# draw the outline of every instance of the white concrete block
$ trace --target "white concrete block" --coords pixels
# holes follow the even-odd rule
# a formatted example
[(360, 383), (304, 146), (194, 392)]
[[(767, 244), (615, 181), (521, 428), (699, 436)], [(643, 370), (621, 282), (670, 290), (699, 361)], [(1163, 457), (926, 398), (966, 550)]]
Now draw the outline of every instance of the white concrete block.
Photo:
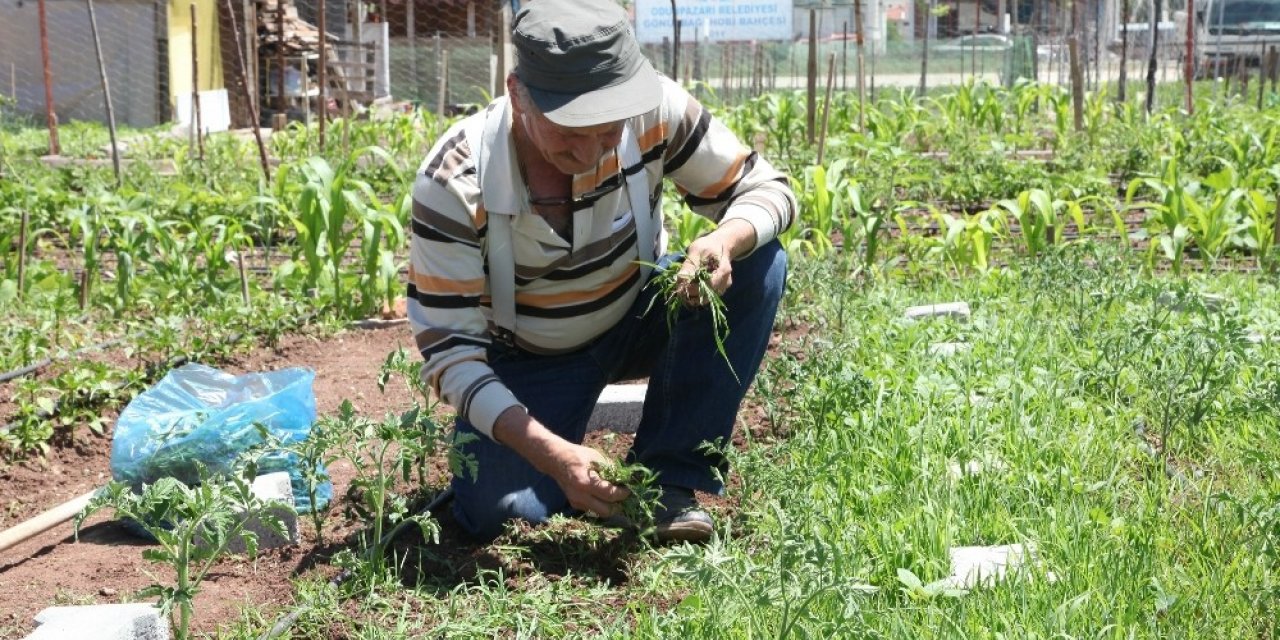
[[(1034, 545), (1012, 544), (1014, 545), (958, 547), (950, 549), (952, 572), (946, 580), (952, 588), (967, 589), (984, 586), (991, 586), (1016, 573), (1022, 573), (1024, 578), (1029, 578), (1031, 573), (1027, 571), (1037, 563)], [(1056, 576), (1050, 572), (1044, 575), (1051, 582), (1056, 581)]]
[(153, 605), (140, 603), (81, 606), (60, 606), (46, 608), (34, 617), (38, 626), (34, 632), (27, 636), (25, 640), (168, 640), (170, 636), (169, 620)]
[(970, 344), (962, 342), (946, 342), (942, 343), (934, 343), (929, 346), (929, 353), (934, 356), (945, 357), (951, 356), (956, 354), (970, 351), (972, 346)]
[(947, 475), (953, 480), (958, 480), (968, 477), (975, 477), (986, 472), (1000, 473), (1008, 469), (1008, 465), (998, 458), (990, 456), (979, 459), (972, 459), (962, 463), (958, 460), (948, 460), (947, 465)]
[(966, 301), (915, 306), (905, 309), (904, 316), (909, 320), (918, 320), (933, 317), (950, 317), (962, 320), (967, 320), (971, 314), (969, 306)]
[(606, 429), (620, 433), (636, 433), (642, 414), (644, 398), (647, 391), (647, 383), (635, 384), (608, 385), (602, 393), (588, 422), (587, 432)]
[[(263, 550), (296, 544), (299, 540), (297, 515), (294, 511), (294, 503), (289, 473), (281, 471), (267, 474), (256, 477), (252, 484), (252, 491), (259, 499), (274, 503), (268, 510), (284, 523), (287, 536), (283, 537), (279, 535), (258, 518), (249, 518), (245, 523), (245, 529), (256, 534), (258, 539), (258, 549)], [(228, 552), (235, 554), (245, 553), (246, 549), (242, 538), (236, 536), (229, 541), (227, 547)]]

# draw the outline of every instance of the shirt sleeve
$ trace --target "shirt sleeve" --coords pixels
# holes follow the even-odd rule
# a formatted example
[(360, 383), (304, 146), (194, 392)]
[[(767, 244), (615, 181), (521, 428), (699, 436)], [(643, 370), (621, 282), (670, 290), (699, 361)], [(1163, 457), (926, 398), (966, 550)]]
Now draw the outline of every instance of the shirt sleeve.
[(521, 404), (487, 364), (487, 349), (490, 344), (487, 320), (481, 308), (481, 298), (487, 293), (482, 245), (487, 216), (479, 204), (479, 191), (473, 160), (461, 126), (445, 135), (424, 161), (413, 187), (412, 227), (407, 294), (408, 317), (413, 328), (416, 346), (425, 360), (422, 375), (434, 392), (481, 432), (492, 438), (493, 423), (504, 410)]
[(756, 232), (756, 247), (772, 240), (792, 225), (797, 205), (788, 178), (738, 139), (736, 135), (676, 83), (664, 78), (664, 96), (662, 111), (670, 136), (663, 159), (663, 173), (675, 182), (685, 201), (694, 212), (720, 223), (730, 219), (741, 219), (751, 224)]

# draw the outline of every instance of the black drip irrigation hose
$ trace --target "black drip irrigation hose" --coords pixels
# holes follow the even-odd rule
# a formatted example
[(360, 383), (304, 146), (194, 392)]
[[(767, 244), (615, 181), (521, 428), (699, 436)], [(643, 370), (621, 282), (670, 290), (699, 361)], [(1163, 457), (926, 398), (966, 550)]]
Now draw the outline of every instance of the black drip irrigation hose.
[[(272, 640), (287, 632), (311, 606), (303, 603), (279, 620), (267, 631), (260, 636), (257, 640)], [(370, 555), (375, 549), (384, 550), (393, 542), (410, 529), (414, 523), (413, 519), (406, 518), (399, 523), (383, 536), (378, 545), (372, 549), (366, 551)], [(431, 514), (452, 500), (455, 495), (451, 486), (445, 489), (421, 510), (419, 514)], [(336, 588), (346, 581), (353, 575), (351, 569), (344, 569), (329, 581), (330, 586)]]
[(128, 336), (121, 336), (78, 349), (70, 353), (54, 358), (45, 358), (33, 364), (0, 374), (0, 384), (36, 372), (53, 363), (78, 357), (90, 351), (96, 351), (112, 347), (122, 342)]
[[(187, 363), (190, 358), (185, 355), (180, 355), (169, 359), (159, 368), (166, 372)], [(33, 417), (37, 420), (48, 420), (58, 414), (60, 403), (54, 405), (52, 411), (38, 411)], [(296, 327), (303, 327), (321, 313), (319, 309), (303, 316), (298, 322)], [(19, 426), (20, 421), (16, 420), (0, 426), (0, 434), (4, 434)], [(252, 332), (241, 332), (232, 335), (226, 342), (236, 343), (248, 335), (252, 335)], [(69, 358), (80, 353), (86, 349), (83, 349), (65, 357)], [(124, 337), (114, 339), (115, 342), (123, 341)], [(93, 347), (101, 347), (101, 344)]]

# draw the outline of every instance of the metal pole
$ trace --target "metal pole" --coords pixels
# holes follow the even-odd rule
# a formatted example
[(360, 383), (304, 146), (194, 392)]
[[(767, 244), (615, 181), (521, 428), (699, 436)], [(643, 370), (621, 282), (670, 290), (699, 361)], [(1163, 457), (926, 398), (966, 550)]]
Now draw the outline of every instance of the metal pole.
[(122, 187), (122, 179), (115, 119), (108, 79), (102, 52), (94, 7), (93, 0), (86, 0), (91, 29), (98, 65), (108, 121), (109, 134), (112, 150), (112, 162), (117, 188)]
[(201, 108), (199, 100), (198, 68), (198, 31), (197, 6), (193, 1), (190, 5), (191, 20), (192, 60), (192, 112), (195, 134), (198, 150), (198, 156), (200, 160), (204, 160), (203, 130)]
[(258, 148), (261, 168), (266, 182), (271, 183), (270, 169), (264, 142), (261, 135), (261, 120), (256, 97), (256, 87), (251, 89), (248, 85), (247, 80), (248, 75), (244, 57), (244, 52), (237, 19), (231, 0), (224, 0), (230, 22), (238, 65), (241, 87), (247, 99), (252, 121), (251, 125)]
[(38, 13), (46, 107), (47, 125), (49, 137), (49, 155), (60, 155), (57, 117), (55, 113), (54, 100), (52, 86), (53, 84), (49, 51), (46, 9), (46, 0), (38, 0)]

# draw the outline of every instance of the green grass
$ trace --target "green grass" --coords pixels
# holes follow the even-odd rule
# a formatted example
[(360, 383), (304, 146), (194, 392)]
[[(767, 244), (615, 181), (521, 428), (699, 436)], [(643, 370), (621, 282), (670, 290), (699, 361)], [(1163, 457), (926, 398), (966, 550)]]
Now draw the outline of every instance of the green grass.
[[(1179, 280), (1151, 276), (1095, 247), (1073, 247), (987, 275), (955, 280), (928, 274), (911, 281), (891, 277), (861, 285), (833, 275), (829, 262), (800, 261), (779, 325), (809, 330), (788, 332), (780, 355), (767, 360), (752, 397), (777, 419), (730, 454), (740, 510), (719, 521), (720, 538), (706, 546), (617, 546), (595, 527), (567, 519), (514, 531), (487, 550), (500, 559), (493, 571), (468, 580), (377, 585), (371, 598), (344, 607), (313, 584), (299, 589), (315, 608), (300, 624), (301, 637), (320, 637), (336, 624), (355, 637), (518, 637), (757, 638), (761, 637), (994, 638), (1000, 637), (1217, 638), (1267, 637), (1274, 632), (1280, 463), (1274, 410), (1280, 353), (1276, 345), (1249, 345), (1214, 319), (1265, 333), (1277, 330), (1277, 283), (1271, 278), (1227, 274)], [(902, 568), (928, 582), (948, 577), (951, 546), (1034, 544), (1038, 563), (1009, 581), (950, 597), (903, 589)], [(1175, 424), (1164, 443), (1152, 440), (1150, 426), (1168, 394), (1189, 381), (1170, 373), (1197, 359), (1196, 338), (1219, 339), (1242, 357), (1208, 359), (1210, 369), (1230, 373), (1202, 421)], [(1155, 301), (1161, 292), (1182, 289), (1229, 296), (1223, 311), (1173, 310)], [(902, 319), (905, 306), (966, 299), (974, 310), (971, 321)], [(945, 358), (928, 354), (929, 343), (969, 341), (972, 350)], [(251, 637), (270, 621), (246, 621), (228, 637)], [(981, 474), (957, 476), (947, 468), (983, 460)], [(567, 558), (568, 570), (542, 572), (550, 557)], [(624, 577), (588, 569), (612, 561)], [(1146, 440), (1134, 433), (1139, 421), (1148, 424)], [(1142, 347), (1143, 326), (1155, 337)]]

